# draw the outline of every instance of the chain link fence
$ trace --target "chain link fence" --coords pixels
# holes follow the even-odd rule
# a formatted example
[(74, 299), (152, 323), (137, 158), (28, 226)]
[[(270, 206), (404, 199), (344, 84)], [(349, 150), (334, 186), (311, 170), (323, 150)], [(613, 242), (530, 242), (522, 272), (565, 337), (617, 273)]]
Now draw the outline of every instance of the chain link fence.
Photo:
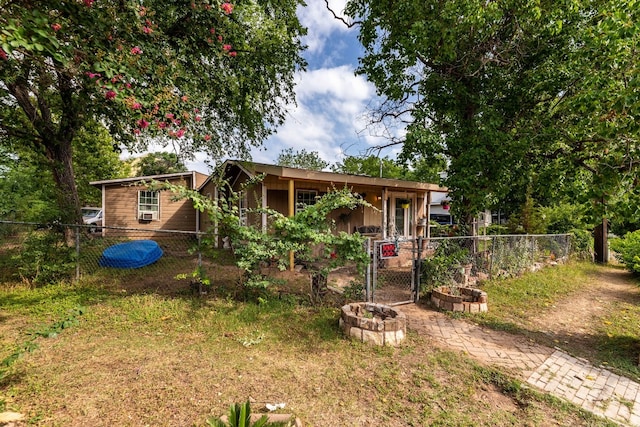
[[(143, 289), (170, 290), (177, 287), (188, 288), (188, 284), (195, 273), (215, 274), (215, 267), (210, 261), (216, 257), (205, 243), (207, 236), (203, 233), (157, 230), (147, 230), (104, 227), (106, 233), (102, 234), (102, 228), (96, 230), (90, 226), (24, 223), (0, 221), (0, 283), (22, 282), (34, 286), (61, 281), (88, 278), (104, 283), (113, 282), (125, 282)], [(119, 244), (142, 240), (154, 240), (161, 252), (160, 257), (154, 262), (141, 268), (120, 268), (105, 257), (105, 250)], [(131, 248), (127, 245), (121, 245), (122, 256), (140, 260), (140, 253), (134, 253), (139, 248)]]
[(421, 294), (429, 292), (436, 287), (453, 285), (464, 286), (474, 286), (480, 281), (493, 278), (518, 276), (527, 271), (535, 271), (547, 266), (565, 262), (571, 254), (571, 234), (558, 234), (556, 235), (502, 235), (463, 237), (442, 237), (401, 240), (375, 241), (372, 245), (372, 260), (370, 278), (367, 287), (369, 300), (382, 303), (399, 303), (417, 300)]
[[(241, 279), (240, 270), (234, 267), (229, 251), (211, 249), (206, 233), (104, 227), (105, 233), (91, 226), (23, 223), (0, 221), (0, 283), (27, 283), (34, 286), (60, 281), (87, 278), (105, 284), (126, 284), (128, 289), (148, 290), (174, 292), (187, 290), (202, 291), (202, 278), (210, 278), (214, 284), (237, 284)], [(523, 273), (566, 261), (571, 253), (571, 239), (569, 234), (553, 235), (509, 235), (462, 237), (441, 237), (376, 241), (370, 240), (367, 245), (372, 261), (364, 277), (365, 297), (371, 301), (387, 303), (414, 301), (435, 287), (454, 284), (472, 286), (485, 279), (516, 276)], [(141, 268), (114, 268), (104, 261), (105, 250), (121, 243), (152, 239), (162, 251), (162, 256), (154, 262)], [(354, 270), (341, 280), (345, 284), (361, 282)]]

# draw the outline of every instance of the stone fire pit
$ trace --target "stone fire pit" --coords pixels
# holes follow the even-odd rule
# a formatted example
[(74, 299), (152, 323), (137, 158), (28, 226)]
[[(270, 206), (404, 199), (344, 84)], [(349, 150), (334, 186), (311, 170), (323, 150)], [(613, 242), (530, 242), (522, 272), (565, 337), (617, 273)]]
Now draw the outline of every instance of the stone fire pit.
[(381, 345), (397, 346), (405, 339), (407, 319), (405, 314), (399, 310), (387, 305), (372, 303), (361, 302), (346, 304), (341, 308), (340, 327), (348, 337), (361, 341)]
[(457, 287), (455, 294), (449, 286), (442, 286), (432, 290), (431, 295), (431, 301), (435, 307), (450, 311), (475, 313), (488, 311), (488, 298), (487, 293), (478, 289), (463, 287)]

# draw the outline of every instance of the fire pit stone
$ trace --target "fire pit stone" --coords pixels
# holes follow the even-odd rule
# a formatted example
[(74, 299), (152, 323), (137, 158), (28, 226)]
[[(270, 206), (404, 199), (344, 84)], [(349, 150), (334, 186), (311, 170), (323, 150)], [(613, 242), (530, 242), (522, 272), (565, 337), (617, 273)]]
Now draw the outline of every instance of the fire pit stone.
[(340, 327), (347, 336), (362, 342), (367, 342), (379, 345), (384, 345), (397, 346), (403, 341), (406, 335), (406, 326), (407, 322), (406, 315), (396, 308), (381, 304), (361, 302), (346, 304), (341, 308)]

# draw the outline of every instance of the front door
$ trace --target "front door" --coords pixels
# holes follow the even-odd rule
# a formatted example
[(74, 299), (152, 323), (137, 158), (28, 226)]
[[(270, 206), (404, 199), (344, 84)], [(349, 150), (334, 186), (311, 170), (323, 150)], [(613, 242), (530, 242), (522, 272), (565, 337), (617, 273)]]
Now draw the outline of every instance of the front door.
[(405, 237), (409, 237), (413, 235), (413, 230), (412, 226), (413, 218), (413, 209), (412, 209), (414, 201), (410, 197), (404, 196), (392, 196), (390, 205), (394, 207), (391, 211), (392, 215), (391, 222), (392, 226), (392, 230), (390, 230), (390, 236), (396, 237), (400, 236)]

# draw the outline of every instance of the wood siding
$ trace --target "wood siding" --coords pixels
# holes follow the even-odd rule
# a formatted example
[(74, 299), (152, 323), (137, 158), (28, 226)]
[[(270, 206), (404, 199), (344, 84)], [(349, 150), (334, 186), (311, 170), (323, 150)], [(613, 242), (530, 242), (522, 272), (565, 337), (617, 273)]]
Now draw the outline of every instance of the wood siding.
[[(142, 221), (138, 219), (138, 192), (148, 187), (144, 186), (122, 184), (104, 187), (104, 226), (121, 227), (153, 230), (158, 229), (185, 231), (196, 231), (196, 212), (190, 200), (172, 201), (172, 193), (165, 191), (160, 192), (158, 220)], [(176, 180), (171, 183), (190, 186), (190, 179), (185, 180)], [(115, 230), (104, 229), (105, 234), (113, 233)]]

